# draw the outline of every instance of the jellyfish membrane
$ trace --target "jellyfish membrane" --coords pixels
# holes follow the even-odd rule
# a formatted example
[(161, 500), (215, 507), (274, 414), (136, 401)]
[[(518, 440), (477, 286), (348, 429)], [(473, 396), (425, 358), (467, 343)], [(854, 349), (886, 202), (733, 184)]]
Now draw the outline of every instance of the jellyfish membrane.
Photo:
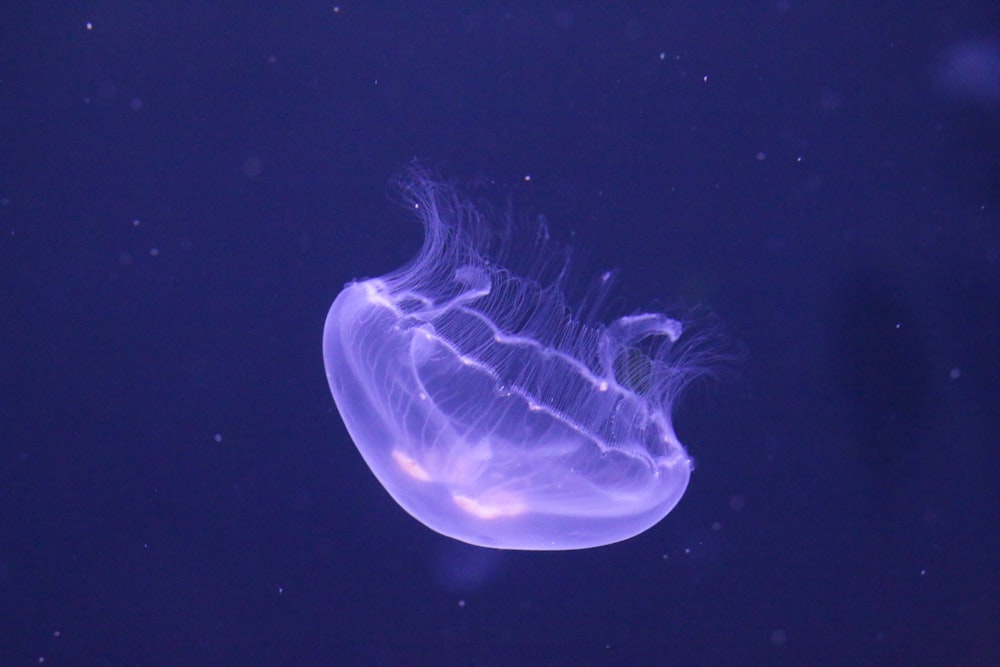
[[(633, 313), (605, 324), (567, 305), (564, 254), (549, 246), (547, 230), (539, 227), (530, 270), (521, 276), (503, 265), (515, 261), (511, 238), (517, 226), (482, 213), (465, 198), (418, 167), (400, 175), (397, 189), (424, 226), (423, 248), (408, 264), (383, 276), (350, 282), (335, 299), (326, 319), (323, 341), (325, 369), (334, 400), (354, 443), (378, 481), (404, 510), (433, 531), (470, 544), (501, 549), (560, 550), (589, 548), (625, 540), (654, 526), (676, 506), (687, 488), (693, 464), (672, 428), (671, 411), (679, 393), (697, 371), (682, 354), (682, 323), (656, 312)], [(601, 301), (611, 282), (605, 273), (590, 304)]]

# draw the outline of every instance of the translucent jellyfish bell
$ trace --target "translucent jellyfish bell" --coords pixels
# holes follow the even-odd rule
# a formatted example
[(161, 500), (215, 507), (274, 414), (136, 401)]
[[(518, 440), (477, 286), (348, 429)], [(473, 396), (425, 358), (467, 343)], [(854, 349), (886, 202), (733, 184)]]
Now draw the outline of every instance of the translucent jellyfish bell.
[(417, 520), (441, 534), (478, 546), (509, 549), (560, 550), (594, 547), (624, 540), (651, 528), (675, 507), (688, 485), (692, 463), (671, 428), (671, 409), (679, 391), (693, 373), (673, 348), (682, 331), (681, 323), (655, 312), (632, 315), (606, 325), (581, 320), (569, 309), (559, 285), (540, 285), (540, 276), (518, 276), (487, 259), (498, 233), (481, 214), (449, 188), (412, 169), (401, 180), (404, 194), (424, 226), (423, 248), (409, 264), (385, 276), (349, 283), (334, 301), (326, 320), (323, 343), (325, 367), (331, 390), (345, 424), (364, 460), (390, 495)]

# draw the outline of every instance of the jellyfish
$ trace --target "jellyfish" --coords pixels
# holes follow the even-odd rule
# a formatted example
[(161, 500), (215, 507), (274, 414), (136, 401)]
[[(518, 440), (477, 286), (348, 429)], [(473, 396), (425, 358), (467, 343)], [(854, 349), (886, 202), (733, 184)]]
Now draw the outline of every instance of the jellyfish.
[[(390, 496), (411, 516), (437, 533), (477, 546), (521, 550), (565, 550), (595, 547), (623, 541), (654, 526), (677, 505), (688, 485), (693, 463), (672, 429), (672, 411), (679, 393), (699, 371), (684, 352), (682, 323), (660, 312), (636, 312), (605, 323), (590, 313), (598, 308), (570, 307), (566, 284), (568, 255), (549, 243), (545, 227), (539, 227), (530, 247), (510, 237), (524, 230), (507, 217), (484, 213), (456, 190), (417, 166), (400, 175), (396, 189), (424, 227), (423, 245), (413, 260), (386, 275), (350, 282), (336, 297), (326, 317), (323, 339), (324, 364), (331, 392), (345, 426), (368, 467)], [(592, 307), (606, 296), (612, 277), (606, 273), (597, 281), (596, 296), (584, 300)], [(523, 272), (509, 268), (527, 255)]]

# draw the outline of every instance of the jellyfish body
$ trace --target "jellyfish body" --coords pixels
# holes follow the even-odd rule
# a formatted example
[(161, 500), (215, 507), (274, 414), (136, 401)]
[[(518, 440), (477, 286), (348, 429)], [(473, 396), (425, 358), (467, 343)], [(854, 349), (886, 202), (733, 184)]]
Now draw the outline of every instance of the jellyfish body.
[(606, 325), (579, 317), (568, 307), (559, 281), (544, 286), (537, 275), (516, 276), (490, 256), (493, 223), (452, 190), (415, 169), (404, 176), (402, 190), (425, 228), (423, 248), (411, 262), (389, 274), (348, 284), (336, 298), (326, 318), (323, 343), (325, 368), (332, 394), (351, 437), (377, 479), (402, 508), (427, 527), (461, 541), (485, 547), (532, 550), (580, 549), (618, 542), (651, 528), (676, 506), (688, 485), (692, 463), (672, 428), (671, 409), (679, 391), (692, 374), (673, 349), (683, 330), (680, 323), (658, 312), (629, 315)]

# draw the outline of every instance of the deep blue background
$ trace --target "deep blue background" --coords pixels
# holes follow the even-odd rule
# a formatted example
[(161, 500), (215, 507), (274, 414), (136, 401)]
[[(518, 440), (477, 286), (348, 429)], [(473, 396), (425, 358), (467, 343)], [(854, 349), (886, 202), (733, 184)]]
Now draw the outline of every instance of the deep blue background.
[[(503, 3), (274, 3), (143, 2), (5, 3), (0, 21), (0, 665), (182, 665), (977, 665), (1000, 664), (998, 511), (1000, 507), (1000, 12), (995, 2), (891, 2)], [(589, 551), (550, 554), (480, 551), (435, 535), (401, 512), (370, 475), (343, 428), (326, 386), (319, 343), (326, 310), (344, 282), (396, 268), (418, 249), (420, 229), (387, 194), (386, 182), (413, 158), (474, 189), (486, 184), (549, 221), (553, 234), (581, 248), (583, 275), (621, 266), (619, 306), (705, 305), (746, 355), (722, 380), (696, 389), (679, 408), (676, 427), (698, 463), (690, 489), (678, 508), (656, 528), (626, 543)]]

